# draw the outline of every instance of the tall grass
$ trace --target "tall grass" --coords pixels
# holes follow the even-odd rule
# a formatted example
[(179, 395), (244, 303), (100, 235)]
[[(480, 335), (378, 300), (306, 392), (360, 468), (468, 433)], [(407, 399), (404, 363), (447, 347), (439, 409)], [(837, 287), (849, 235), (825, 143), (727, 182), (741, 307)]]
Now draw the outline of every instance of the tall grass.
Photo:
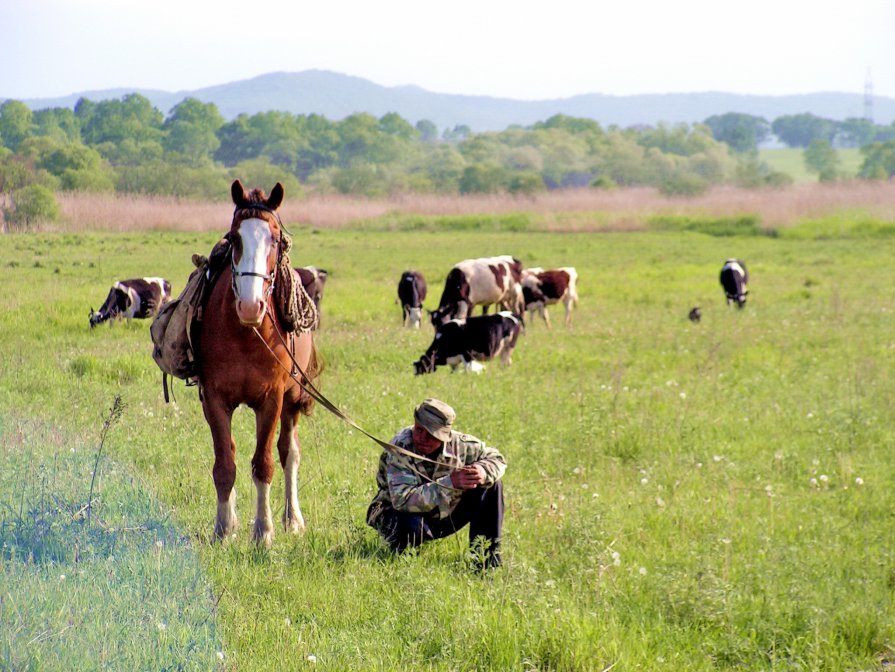
[[(186, 563), (171, 576), (192, 577), (193, 593), (170, 582), (125, 582), (145, 589), (96, 595), (126, 616), (122, 626), (88, 636), (62, 620), (85, 623), (89, 605), (58, 588), (61, 569), (44, 557), (4, 568), (2, 594), (26, 595), (2, 602), (3, 638), (12, 636), (6, 666), (59, 669), (105, 647), (125, 651), (132, 632), (145, 652), (160, 644), (160, 614), (183, 606), (177, 642), (202, 633), (200, 649), (231, 670), (313, 667), (333, 669), (556, 670), (881, 669), (895, 646), (892, 444), (895, 440), (895, 276), (893, 238), (713, 236), (687, 231), (550, 234), (493, 230), (296, 231), (295, 263), (315, 263), (330, 270), (318, 343), (327, 366), (322, 389), (375, 434), (386, 437), (409, 421), (414, 403), (429, 395), (445, 399), (458, 410), (457, 426), (498, 446), (508, 458), (505, 568), (483, 578), (468, 572), (463, 535), (428, 544), (417, 553), (395, 558), (363, 523), (380, 451), (319, 408), (298, 428), (302, 443), (301, 500), (310, 531), (298, 538), (279, 532), (270, 551), (257, 550), (249, 540), (254, 496), (249, 471), (254, 418), (244, 408), (235, 414), (238, 505), (243, 525), (236, 538), (223, 546), (210, 543), (215, 508), (210, 437), (194, 390), (177, 387), (178, 404), (164, 405), (144, 322), (89, 330), (86, 309), (104, 296), (112, 278), (148, 274), (169, 276), (178, 291), (189, 273), (191, 252), (207, 252), (221, 231), (210, 232), (11, 235), (0, 248), (0, 327), (0, 418), (30, 417), (55, 433), (4, 440), (3, 515), (50, 492), (65, 502), (87, 495), (94, 450), (78, 465), (60, 461), (66, 449), (94, 435), (113, 390), (127, 403), (104, 453), (120, 478), (104, 472), (99, 490), (119, 529), (163, 515), (182, 559), (195, 552), (199, 569)], [(412, 375), (411, 363), (430, 344), (431, 330), (403, 331), (394, 292), (402, 270), (417, 267), (436, 288), (452, 263), (468, 256), (512, 252), (528, 265), (577, 267), (580, 301), (570, 330), (530, 322), (508, 370), (492, 363), (482, 375)], [(749, 302), (743, 311), (727, 308), (716, 275), (731, 255), (745, 259), (752, 278)], [(156, 561), (152, 535), (146, 549), (133, 548), (134, 578)], [(54, 624), (35, 658), (23, 644), (40, 635), (44, 618)], [(282, 505), (282, 476), (275, 475), (274, 516)], [(148, 510), (135, 508), (132, 486), (147, 494)], [(704, 309), (699, 325), (685, 319), (694, 304)], [(160, 658), (146, 657), (131, 666), (155, 669)]]
[[(471, 195), (467, 196), (407, 195), (384, 200), (364, 199), (346, 196), (312, 196), (302, 201), (287, 200), (282, 212), (287, 224), (305, 226), (316, 229), (356, 228), (365, 226), (364, 222), (417, 216), (450, 218), (525, 212), (530, 221), (528, 229), (569, 232), (646, 230), (651, 216), (737, 217), (746, 214), (756, 216), (765, 228), (791, 227), (803, 220), (838, 216), (843, 213), (858, 211), (870, 218), (895, 221), (895, 183), (858, 181), (825, 184), (801, 184), (784, 189), (752, 190), (718, 187), (701, 196), (685, 198), (663, 197), (655, 189), (635, 188), (608, 190), (587, 189), (554, 191), (530, 197), (517, 197), (509, 195)], [(212, 203), (152, 196), (125, 196), (66, 193), (60, 195), (61, 223), (52, 226), (61, 231), (77, 232), (100, 230), (124, 232), (135, 231), (170, 230), (200, 232), (225, 230), (229, 223), (231, 207), (227, 202)]]

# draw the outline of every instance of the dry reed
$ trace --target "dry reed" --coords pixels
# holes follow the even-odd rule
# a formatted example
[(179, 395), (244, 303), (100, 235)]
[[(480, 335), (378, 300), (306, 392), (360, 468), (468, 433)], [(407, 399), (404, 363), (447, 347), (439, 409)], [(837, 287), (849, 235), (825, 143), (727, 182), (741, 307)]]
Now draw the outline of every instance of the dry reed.
[[(826, 184), (801, 184), (782, 189), (748, 190), (731, 187), (716, 187), (700, 197), (665, 197), (652, 188), (630, 188), (607, 191), (584, 189), (554, 191), (531, 197), (516, 197), (509, 195), (405, 195), (379, 200), (339, 195), (312, 195), (303, 200), (286, 201), (281, 213), (285, 222), (324, 229), (342, 228), (390, 213), (402, 215), (446, 216), (530, 212), (535, 228), (552, 231), (637, 230), (645, 228), (647, 220), (656, 214), (725, 217), (746, 214), (757, 215), (764, 227), (790, 226), (802, 221), (856, 210), (876, 219), (895, 221), (895, 182), (852, 181)], [(58, 231), (142, 231), (146, 230), (223, 231), (229, 226), (231, 207), (226, 201), (212, 202), (156, 196), (65, 193), (59, 196), (61, 220), (51, 228)]]

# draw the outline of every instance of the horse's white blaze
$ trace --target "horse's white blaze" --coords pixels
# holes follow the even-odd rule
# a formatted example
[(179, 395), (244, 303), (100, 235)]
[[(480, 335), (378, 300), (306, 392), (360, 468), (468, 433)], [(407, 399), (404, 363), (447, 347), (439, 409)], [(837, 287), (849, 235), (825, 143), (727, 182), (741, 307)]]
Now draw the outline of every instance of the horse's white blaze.
[[(239, 227), (242, 251), (239, 261), (235, 266), (237, 273), (257, 273), (264, 276), (268, 274), (267, 263), (273, 241), (268, 222), (261, 219), (254, 218), (243, 220)], [(236, 281), (237, 299), (247, 304), (258, 305), (264, 298), (264, 278), (256, 276), (239, 276)]]
[(253, 539), (264, 543), (269, 546), (272, 542), (273, 536), (273, 523), (272, 514), (270, 506), (270, 485), (258, 479), (253, 477), (253, 481), (256, 487), (257, 495), (256, 515), (254, 523), (253, 535)]
[(300, 532), (306, 527), (301, 511), (298, 496), (298, 479), (300, 456), (299, 449), (293, 436), (290, 440), (290, 446), (284, 468), (285, 488), (285, 506), (283, 516), (283, 523), (286, 530), (292, 532)]
[(227, 536), (234, 531), (237, 525), (236, 502), (236, 491), (235, 487), (231, 491), (228, 500), (224, 502), (218, 501), (216, 531), (223, 537)]

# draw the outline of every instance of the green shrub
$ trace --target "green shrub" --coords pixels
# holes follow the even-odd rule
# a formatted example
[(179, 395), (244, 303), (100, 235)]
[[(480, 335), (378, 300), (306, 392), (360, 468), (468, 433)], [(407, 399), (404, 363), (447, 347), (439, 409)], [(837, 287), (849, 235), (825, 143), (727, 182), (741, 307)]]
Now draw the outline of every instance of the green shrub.
[(601, 189), (610, 190), (618, 188), (618, 184), (608, 175), (599, 175), (592, 180), (589, 187), (596, 189)]
[(25, 230), (31, 228), (37, 223), (57, 221), (59, 214), (59, 208), (54, 195), (50, 190), (40, 184), (31, 184), (12, 193), (12, 200), (13, 206), (5, 211), (5, 217), (8, 223), (14, 228)]
[(663, 195), (670, 196), (697, 196), (706, 192), (709, 187), (709, 183), (704, 179), (696, 175), (682, 172), (675, 172), (665, 177), (661, 182), (659, 186), (659, 190)]

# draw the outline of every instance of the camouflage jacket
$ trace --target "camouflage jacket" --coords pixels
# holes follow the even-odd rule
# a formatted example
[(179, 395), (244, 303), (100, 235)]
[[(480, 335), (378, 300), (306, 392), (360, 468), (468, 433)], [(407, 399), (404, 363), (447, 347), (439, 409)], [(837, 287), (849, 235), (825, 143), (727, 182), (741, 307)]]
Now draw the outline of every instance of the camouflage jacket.
[[(482, 466), (486, 473), (485, 487), (492, 485), (502, 477), (506, 468), (506, 460), (497, 449), (487, 446), (480, 440), (470, 435), (452, 431), (450, 440), (444, 444), (441, 450), (429, 456), (440, 464), (414, 459), (408, 456), (384, 451), (380, 458), (377, 476), (378, 491), (368, 510), (367, 523), (375, 528), (377, 520), (385, 509), (419, 513), (437, 512), (439, 518), (446, 518), (459, 502), (464, 491), (453, 487), (450, 474), (465, 465), (476, 463)], [(390, 443), (414, 452), (411, 427), (407, 427), (396, 434)]]

